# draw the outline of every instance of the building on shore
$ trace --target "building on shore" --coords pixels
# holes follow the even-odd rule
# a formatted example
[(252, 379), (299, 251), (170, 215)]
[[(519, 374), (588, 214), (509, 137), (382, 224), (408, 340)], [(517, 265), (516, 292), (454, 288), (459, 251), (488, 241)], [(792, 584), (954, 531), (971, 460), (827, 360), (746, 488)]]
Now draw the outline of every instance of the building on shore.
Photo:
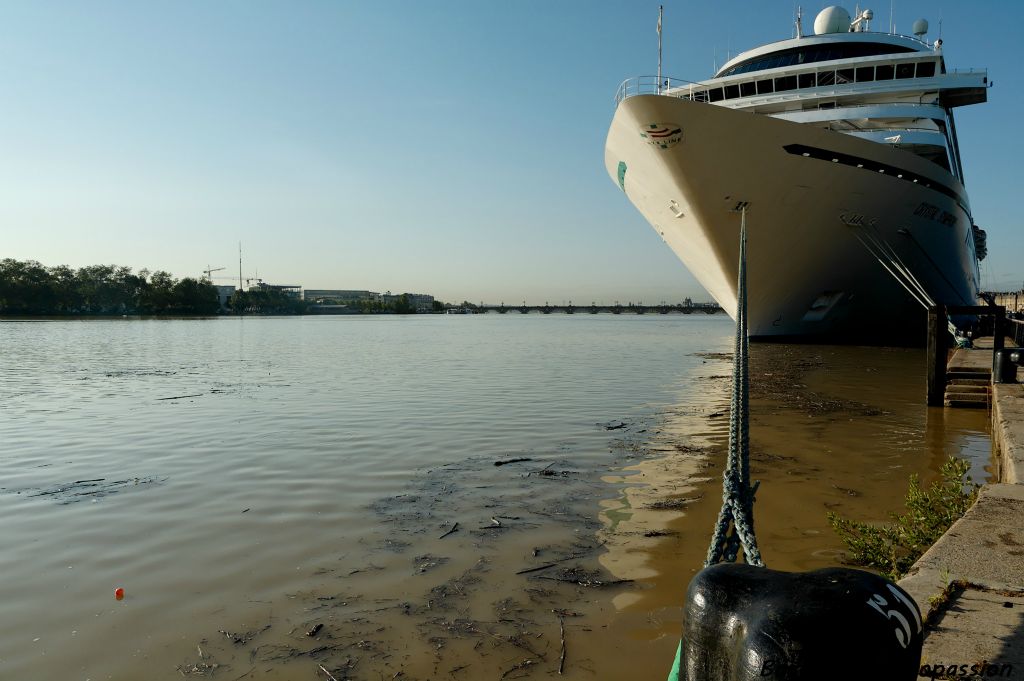
[(433, 310), (434, 296), (427, 294), (406, 293), (400, 294), (392, 294), (388, 292), (381, 297), (382, 302), (389, 304), (394, 304), (400, 301), (404, 295), (409, 305), (419, 313), (428, 313)]
[(249, 288), (250, 291), (273, 292), (278, 292), (295, 299), (302, 299), (302, 289), (301, 285), (292, 285), (270, 284), (266, 283), (261, 280)]
[(337, 290), (315, 289), (306, 289), (303, 293), (304, 300), (311, 302), (320, 302), (333, 301), (337, 303), (342, 303), (372, 301), (380, 300), (382, 294), (364, 290)]
[(221, 312), (226, 312), (228, 309), (228, 302), (235, 293), (236, 289), (235, 285), (213, 285), (217, 292), (219, 307)]
[(1007, 313), (1024, 313), (1024, 290), (1019, 291), (1001, 292), (992, 292), (991, 295), (995, 305), (1004, 306)]
[(379, 302), (385, 305), (394, 305), (400, 302), (404, 296), (410, 307), (418, 313), (430, 313), (433, 309), (434, 299), (433, 295), (413, 293), (393, 294), (389, 291), (383, 294), (366, 290), (346, 290), (306, 289), (303, 294), (304, 300), (319, 304), (347, 304), (367, 302)]

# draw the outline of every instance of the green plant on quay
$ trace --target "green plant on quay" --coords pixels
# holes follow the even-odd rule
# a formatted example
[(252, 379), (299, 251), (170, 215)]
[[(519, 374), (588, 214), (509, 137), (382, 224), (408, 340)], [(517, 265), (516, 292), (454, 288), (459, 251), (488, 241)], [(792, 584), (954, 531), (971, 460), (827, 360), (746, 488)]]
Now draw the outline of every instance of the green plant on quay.
[(884, 525), (876, 525), (843, 518), (833, 512), (826, 513), (829, 523), (846, 546), (848, 563), (877, 570), (889, 579), (897, 580), (903, 576), (920, 556), (941, 537), (944, 532), (972, 506), (976, 499), (980, 485), (965, 477), (969, 468), (969, 462), (951, 456), (940, 469), (940, 477), (926, 489), (922, 489), (917, 474), (911, 475), (905, 502), (906, 513), (901, 514), (891, 513), (892, 522)]

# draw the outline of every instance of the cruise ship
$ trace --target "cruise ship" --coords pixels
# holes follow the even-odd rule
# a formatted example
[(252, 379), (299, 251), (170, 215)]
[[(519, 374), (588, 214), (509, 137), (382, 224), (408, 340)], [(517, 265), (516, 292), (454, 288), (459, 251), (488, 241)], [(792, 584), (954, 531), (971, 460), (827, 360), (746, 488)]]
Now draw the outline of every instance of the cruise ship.
[(965, 187), (953, 109), (986, 101), (990, 83), (985, 69), (953, 70), (946, 67), (941, 38), (929, 41), (927, 21), (917, 20), (911, 36), (871, 30), (872, 10), (859, 11), (854, 17), (841, 7), (827, 7), (816, 16), (813, 35), (805, 35), (798, 17), (794, 37), (746, 51), (725, 63), (709, 80), (692, 82), (659, 76), (634, 78), (621, 84), (606, 145), (605, 164), (611, 178), (719, 304), (735, 315), (740, 220), (746, 220), (748, 318), (750, 339), (914, 345), (924, 341), (928, 305), (976, 305), (979, 286), (978, 260), (985, 255), (984, 232), (975, 225)]

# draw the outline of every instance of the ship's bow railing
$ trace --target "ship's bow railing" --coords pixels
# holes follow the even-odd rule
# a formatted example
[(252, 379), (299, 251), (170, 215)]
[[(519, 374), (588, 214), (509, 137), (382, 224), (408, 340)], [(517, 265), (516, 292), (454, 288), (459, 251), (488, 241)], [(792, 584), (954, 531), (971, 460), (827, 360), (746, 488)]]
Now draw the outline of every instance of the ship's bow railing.
[(641, 95), (659, 95), (670, 96), (704, 102), (708, 101), (706, 92), (701, 84), (676, 78), (651, 76), (639, 76), (625, 80), (619, 87), (615, 96), (616, 104), (630, 97)]

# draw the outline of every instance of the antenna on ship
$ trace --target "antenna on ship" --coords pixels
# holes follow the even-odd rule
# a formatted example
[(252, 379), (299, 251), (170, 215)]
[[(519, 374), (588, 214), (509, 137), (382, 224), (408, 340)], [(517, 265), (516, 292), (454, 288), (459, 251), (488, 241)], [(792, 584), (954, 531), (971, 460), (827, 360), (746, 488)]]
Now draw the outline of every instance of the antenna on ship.
[(243, 290), (242, 267), (242, 251), (241, 242), (239, 242), (239, 290)]
[(874, 18), (873, 11), (869, 9), (860, 10), (858, 5), (855, 20), (850, 25), (850, 32), (864, 32), (870, 30), (870, 21)]
[(657, 79), (658, 83), (657, 87), (657, 91), (660, 95), (662, 87), (662, 31), (663, 9), (663, 5), (659, 5), (659, 12), (657, 25), (658, 45), (658, 56)]
[(796, 14), (796, 20), (795, 24), (796, 32), (796, 38), (798, 39), (802, 37), (802, 7), (797, 5)]

